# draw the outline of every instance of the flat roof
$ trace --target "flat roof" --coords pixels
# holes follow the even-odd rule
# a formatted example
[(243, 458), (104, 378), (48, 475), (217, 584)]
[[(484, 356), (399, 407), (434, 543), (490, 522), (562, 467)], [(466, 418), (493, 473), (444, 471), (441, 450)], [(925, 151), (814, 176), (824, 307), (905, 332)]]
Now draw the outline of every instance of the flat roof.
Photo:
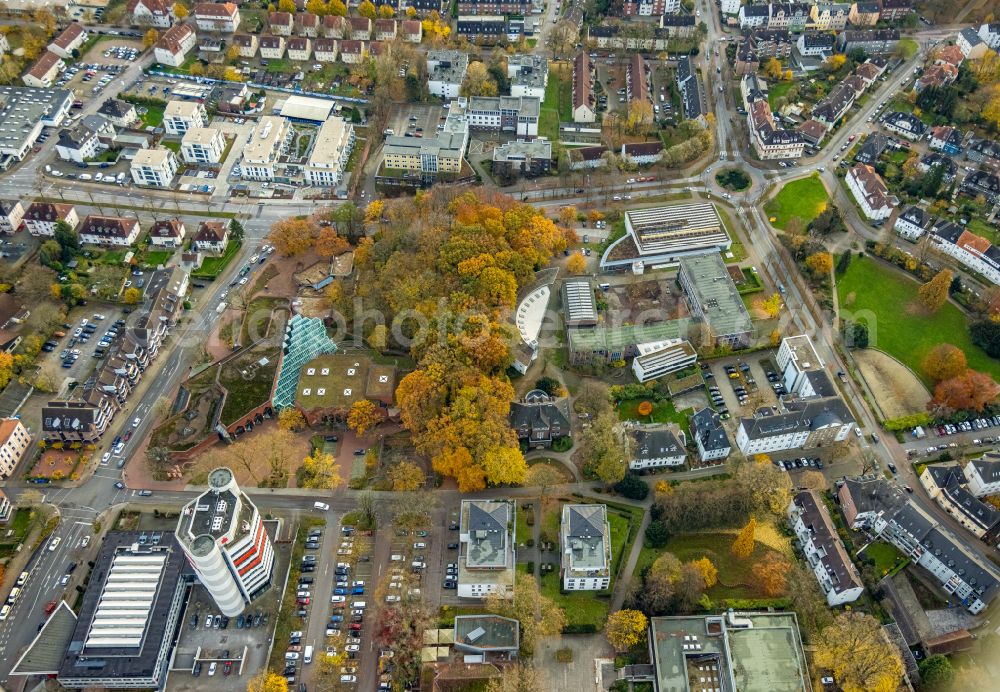
[(182, 144), (186, 144), (209, 145), (214, 142), (216, 138), (220, 136), (220, 130), (213, 127), (195, 127), (187, 130), (182, 139)]
[(586, 322), (597, 323), (597, 308), (592, 285), (588, 279), (565, 280), (562, 292), (566, 324)]
[(471, 568), (502, 568), (507, 567), (512, 549), (509, 533), (509, 527), (514, 518), (513, 501), (481, 500), (463, 500), (461, 507), (461, 534), (469, 537), (464, 563)]
[(816, 352), (808, 335), (799, 335), (783, 338), (783, 345), (787, 347), (790, 352), (797, 369), (801, 372), (813, 370), (822, 370), (823, 364)]
[(164, 163), (174, 153), (170, 150), (165, 148), (155, 148), (153, 149), (142, 149), (137, 152), (132, 162), (132, 166), (148, 166), (157, 167)]
[(250, 532), (251, 528), (250, 520), (256, 508), (242, 490), (235, 493), (227, 487), (232, 480), (232, 472), (225, 468), (216, 468), (209, 475), (209, 489), (204, 492), (185, 506), (178, 527), (180, 534), (177, 538), (188, 544), (191, 552), (197, 555), (207, 554), (219, 540), (224, 544), (232, 544), (240, 537)]
[(283, 117), (301, 120), (307, 120), (319, 123), (326, 121), (329, 117), (335, 105), (335, 101), (299, 95), (290, 95), (281, 106), (279, 113)]
[(264, 116), (259, 121), (251, 136), (250, 141), (243, 147), (243, 160), (252, 165), (256, 163), (274, 163), (277, 157), (283, 135), (289, 126), (286, 118), (274, 116)]
[(690, 287), (688, 299), (699, 304), (706, 320), (717, 336), (746, 333), (752, 330), (752, 321), (718, 251), (699, 254), (687, 256), (680, 259), (680, 272), (688, 278)]
[[(156, 679), (160, 672), (157, 667), (164, 663), (163, 647), (170, 647), (179, 612), (172, 607), (178, 591), (192, 571), (172, 531), (152, 533), (144, 532), (110, 532), (104, 539), (80, 608), (79, 617), (58, 675), (60, 681), (117, 678)], [(128, 592), (141, 593), (141, 598), (131, 599)], [(114, 617), (114, 610), (122, 610), (122, 617)]]
[(315, 137), (312, 151), (307, 165), (328, 168), (334, 167), (342, 156), (345, 149), (350, 131), (354, 127), (341, 117), (329, 117), (320, 128)]
[(337, 353), (319, 356), (309, 361), (301, 368), (295, 402), (299, 406), (305, 410), (330, 408), (335, 409), (348, 409), (355, 402), (366, 398), (369, 381), (369, 371), (372, 366), (372, 360), (366, 355), (354, 353)]
[(64, 89), (50, 89), (4, 86), (0, 90), (0, 148), (20, 149), (25, 140), (38, 122), (49, 118), (58, 112), (68, 110), (67, 101), (72, 102), (72, 92)]
[(493, 615), (457, 615), (454, 620), (454, 644), (458, 648), (480, 652), (493, 651), (516, 651), (519, 646), (519, 620)]
[(196, 101), (172, 100), (167, 103), (164, 112), (164, 118), (172, 117), (191, 118), (198, 114), (204, 107)]

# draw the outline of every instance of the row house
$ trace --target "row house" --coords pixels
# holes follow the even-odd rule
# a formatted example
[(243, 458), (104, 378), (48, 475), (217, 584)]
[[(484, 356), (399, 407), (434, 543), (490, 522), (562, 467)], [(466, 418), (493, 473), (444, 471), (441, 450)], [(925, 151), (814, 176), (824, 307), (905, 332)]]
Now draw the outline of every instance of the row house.
[(838, 50), (845, 54), (860, 49), (870, 56), (889, 55), (896, 51), (901, 36), (897, 29), (880, 29), (878, 30), (848, 30), (841, 33), (837, 39)]
[(619, 27), (611, 26), (593, 26), (588, 29), (588, 37), (594, 41), (598, 49), (659, 51), (667, 50), (671, 38), (688, 36), (693, 35), (695, 28), (693, 16), (685, 15), (680, 17), (666, 15), (660, 20), (669, 26), (654, 28), (651, 36), (647, 34), (640, 36), (622, 31)]
[(918, 479), (930, 498), (934, 500), (965, 529), (981, 540), (996, 545), (997, 537), (1000, 532), (1000, 511), (973, 495), (966, 486), (962, 468), (957, 463), (927, 465)]
[(996, 285), (1000, 285), (1000, 249), (996, 248), (988, 239), (979, 236), (952, 222), (943, 221), (934, 225), (932, 239), (938, 249), (957, 260), (963, 265), (980, 274)]
[(212, 3), (207, 2), (195, 4), (192, 15), (198, 30), (203, 31), (227, 33), (235, 33), (241, 20), (237, 5), (231, 2), (221, 3)]
[(574, 58), (573, 66), (572, 113), (572, 121), (579, 123), (595, 123), (596, 117), (595, 99), (593, 93), (594, 78), (589, 57), (587, 51), (582, 51)]
[(130, 0), (126, 5), (126, 13), (128, 20), (132, 25), (162, 28), (169, 28), (174, 22), (173, 10), (173, 3), (163, 0)]
[(658, 162), (662, 159), (664, 152), (664, 146), (662, 141), (656, 141), (652, 142), (623, 143), (620, 154), (623, 161), (631, 165), (640, 166), (647, 166)]
[(492, 42), (497, 41), (506, 36), (507, 30), (506, 18), (500, 14), (493, 16), (461, 16), (457, 18), (455, 31), (458, 35), (475, 42)]
[(665, 32), (665, 38), (673, 39), (682, 38), (691, 38), (695, 36), (696, 30), (696, 24), (695, 17), (689, 14), (681, 15), (673, 15), (665, 14), (660, 17), (659, 28), (663, 33), (659, 33), (654, 30), (654, 38), (664, 38), (663, 34)]
[(140, 228), (138, 220), (134, 218), (88, 215), (79, 229), (80, 241), (85, 244), (108, 246), (132, 246), (138, 239)]
[(879, 221), (889, 218), (898, 201), (889, 192), (887, 187), (882, 179), (872, 166), (864, 164), (857, 164), (850, 169), (845, 179), (846, 183), (854, 198), (867, 218), (871, 221)]
[(975, 139), (970, 142), (966, 154), (967, 159), (979, 164), (983, 164), (995, 169), (1000, 169), (1000, 143), (987, 139)]
[(878, 2), (854, 2), (851, 6), (848, 18), (850, 24), (863, 27), (873, 27), (878, 24), (880, 18), (881, 8)]
[(336, 39), (318, 38), (314, 42), (314, 57), (317, 62), (322, 63), (331, 63), (337, 61), (338, 51), (338, 43)]
[(851, 6), (847, 4), (835, 3), (817, 3), (810, 8), (810, 27), (820, 31), (840, 31), (844, 30), (848, 22)]
[(59, 34), (48, 47), (48, 50), (62, 58), (67, 59), (73, 58), (79, 53), (79, 49), (86, 41), (89, 35), (81, 24), (74, 22)]
[(676, 14), (680, 12), (682, 4), (679, 0), (626, 0), (623, 4), (622, 11), (623, 16), (657, 17), (666, 14)]
[(60, 222), (65, 222), (71, 229), (76, 229), (80, 222), (79, 216), (73, 205), (69, 204), (38, 202), (34, 202), (28, 208), (23, 217), (25, 226), (32, 236), (54, 236), (56, 225)]
[(292, 35), (294, 23), (294, 19), (292, 14), (287, 12), (280, 12), (276, 11), (269, 14), (268, 19), (268, 24), (271, 34), (278, 36), (283, 36), (287, 37)]
[(351, 40), (359, 40), (366, 41), (371, 39), (372, 35), (372, 20), (366, 17), (351, 17), (348, 21)]
[(298, 61), (305, 61), (309, 60), (312, 54), (312, 44), (310, 39), (305, 37), (291, 37), (287, 43), (287, 52), (289, 60)]
[(458, 14), (475, 15), (493, 15), (498, 14), (527, 16), (531, 14), (532, 4), (530, 0), (458, 0), (457, 7)]
[(789, 523), (806, 560), (825, 595), (829, 608), (856, 601), (865, 590), (857, 568), (851, 560), (838, 534), (834, 523), (822, 498), (814, 490), (802, 490), (794, 496), (787, 510)]
[(928, 572), (947, 593), (952, 595), (972, 614), (983, 612), (1000, 591), (1000, 570), (968, 544), (941, 526), (934, 518), (908, 498), (900, 488), (877, 476), (845, 479), (838, 492), (841, 508), (847, 525), (854, 531), (865, 530), (872, 538), (881, 538), (891, 543), (916, 564)]

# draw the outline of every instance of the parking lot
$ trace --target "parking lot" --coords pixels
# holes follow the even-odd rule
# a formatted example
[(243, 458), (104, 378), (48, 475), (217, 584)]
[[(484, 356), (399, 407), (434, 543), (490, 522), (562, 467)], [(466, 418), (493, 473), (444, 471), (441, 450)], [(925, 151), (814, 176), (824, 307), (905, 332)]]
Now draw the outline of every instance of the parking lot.
[(432, 137), (436, 134), (438, 125), (444, 122), (443, 118), (447, 115), (447, 109), (437, 105), (425, 104), (408, 104), (395, 109), (388, 122), (387, 128), (392, 130), (396, 136), (413, 136)]
[(136, 61), (143, 50), (142, 41), (128, 39), (118, 36), (108, 36), (94, 44), (89, 51), (76, 62), (71, 64), (56, 83), (56, 87), (72, 90), (78, 99), (85, 100), (100, 97), (105, 87), (131, 64)]

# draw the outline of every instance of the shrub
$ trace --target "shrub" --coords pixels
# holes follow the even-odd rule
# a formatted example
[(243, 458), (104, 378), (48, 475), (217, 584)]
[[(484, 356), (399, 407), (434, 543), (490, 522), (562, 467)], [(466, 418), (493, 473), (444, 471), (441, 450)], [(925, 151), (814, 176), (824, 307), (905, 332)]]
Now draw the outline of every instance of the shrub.
[(535, 570), (535, 563), (532, 561), (530, 561), (526, 563), (526, 567), (529, 574), (534, 574)]
[(665, 547), (670, 538), (670, 534), (665, 523), (661, 521), (652, 521), (648, 526), (645, 533), (646, 539), (651, 548), (660, 548)]
[(574, 654), (572, 649), (568, 648), (564, 648), (556, 650), (555, 657), (558, 662), (565, 663), (569, 663), (573, 662), (574, 658)]
[(649, 487), (647, 483), (636, 475), (628, 472), (623, 479), (614, 485), (614, 489), (619, 493), (625, 497), (636, 500), (645, 500), (649, 493)]

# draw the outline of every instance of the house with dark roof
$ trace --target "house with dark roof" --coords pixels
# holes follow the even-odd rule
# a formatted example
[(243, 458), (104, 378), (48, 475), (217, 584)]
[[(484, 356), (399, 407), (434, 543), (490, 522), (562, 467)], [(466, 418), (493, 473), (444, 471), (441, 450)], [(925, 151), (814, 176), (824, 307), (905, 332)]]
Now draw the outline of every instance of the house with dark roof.
[(881, 11), (880, 16), (882, 21), (891, 22), (899, 21), (905, 19), (907, 15), (913, 12), (912, 0), (881, 0)]
[(968, 173), (963, 180), (960, 187), (960, 192), (971, 197), (984, 196), (991, 203), (995, 203), (1000, 197), (1000, 177), (993, 172), (980, 170)]
[(517, 537), (516, 532), (515, 503), (511, 500), (462, 500), (460, 511), (458, 577), (457, 594), (458, 598), (483, 599), (492, 594), (512, 599), (516, 573), (515, 566)]
[(593, 76), (589, 56), (586, 51), (582, 51), (576, 55), (573, 61), (572, 117), (573, 122), (584, 123), (596, 122), (596, 110), (594, 106), (593, 85)]
[(983, 539), (988, 534), (993, 538), (991, 544), (996, 546), (996, 537), (1000, 528), (1000, 510), (979, 499), (965, 487), (966, 478), (961, 467), (955, 463), (927, 465), (918, 478), (930, 498), (934, 500), (963, 527), (978, 538)]
[(745, 30), (766, 27), (770, 13), (768, 4), (748, 4), (742, 6), (738, 13), (740, 28)]
[(923, 173), (927, 173), (936, 168), (941, 169), (942, 173), (942, 179), (945, 183), (949, 183), (954, 179), (958, 169), (957, 165), (951, 157), (939, 152), (929, 152), (919, 159), (917, 168)]
[(570, 169), (575, 170), (594, 169), (604, 167), (608, 164), (604, 156), (609, 150), (603, 146), (591, 146), (589, 147), (580, 147), (569, 149), (570, 161)]
[(560, 531), (562, 588), (567, 591), (594, 591), (609, 589), (612, 561), (610, 527), (607, 517), (607, 507), (602, 504), (563, 504)]
[(922, 236), (928, 229), (934, 220), (927, 211), (917, 206), (911, 206), (902, 212), (897, 218), (894, 224), (894, 228), (902, 237), (914, 242)]
[(855, 162), (870, 165), (874, 165), (880, 158), (889, 146), (889, 136), (877, 132), (868, 136), (862, 144), (855, 156)]
[(950, 64), (944, 63), (931, 66), (927, 68), (914, 85), (915, 90), (919, 93), (928, 88), (941, 88), (950, 84), (957, 79), (959, 72), (958, 68)]
[(1000, 286), (1000, 250), (990, 243), (990, 241), (967, 230), (963, 226), (949, 222), (941, 222), (934, 227), (934, 234), (932, 238), (938, 249), (956, 259), (962, 264), (979, 273), (995, 284)]
[(73, 58), (78, 52), (79, 48), (86, 42), (88, 35), (84, 27), (77, 22), (73, 22), (56, 37), (48, 47), (48, 50), (62, 58), (67, 59)]
[(822, 123), (829, 129), (836, 125), (850, 109), (858, 95), (854, 89), (840, 82), (830, 90), (827, 96), (818, 103), (812, 110), (812, 119)]
[(628, 432), (632, 439), (629, 468), (634, 471), (638, 471), (646, 469), (682, 466), (686, 462), (685, 436), (683, 432), (664, 425), (651, 425), (632, 428)]
[(997, 50), (1000, 46), (1000, 23), (985, 23), (980, 26), (978, 32), (981, 40), (992, 50)]
[(24, 323), (30, 315), (30, 311), (25, 307), (23, 303), (10, 293), (1, 293), (0, 298), (0, 350), (8, 353), (13, 351), (21, 342)]
[(1000, 169), (1000, 143), (987, 139), (973, 139), (967, 149), (966, 155), (969, 160), (978, 163), (987, 165), (995, 169)]
[(762, 160), (798, 159), (802, 155), (806, 142), (798, 131), (784, 129), (775, 122), (768, 100), (763, 94), (757, 93), (750, 96), (747, 111), (747, 123), (756, 155)]
[(889, 191), (881, 177), (872, 166), (864, 164), (857, 164), (848, 171), (845, 181), (854, 198), (865, 215), (869, 220), (876, 221), (887, 219), (891, 214), (898, 201)]
[(129, 246), (135, 243), (139, 236), (140, 228), (138, 220), (134, 218), (88, 215), (79, 229), (79, 240), (84, 244), (89, 244), (109, 246)]
[(20, 201), (16, 199), (10, 200), (0, 199), (0, 232), (11, 234), (17, 231), (20, 227), (24, 218), (25, 211)]
[(863, 530), (874, 538), (881, 538), (891, 543), (916, 564), (926, 570), (928, 574), (972, 614), (977, 614), (986, 609), (1000, 591), (1000, 570), (973, 545), (958, 538), (917, 505), (899, 488), (879, 475), (845, 479), (837, 493), (846, 523), (854, 530)]
[(706, 407), (693, 414), (688, 422), (692, 438), (698, 451), (699, 461), (704, 462), (721, 461), (727, 459), (733, 449), (728, 435), (718, 414), (710, 408)]
[(962, 132), (954, 127), (946, 125), (931, 127), (928, 133), (929, 148), (935, 151), (940, 151), (946, 154), (953, 156), (960, 154), (962, 150), (962, 144), (964, 137)]
[(803, 490), (794, 496), (787, 510), (790, 525), (806, 560), (826, 597), (828, 605), (832, 607), (856, 601), (865, 589), (857, 568), (851, 560), (837, 532), (836, 528), (824, 502), (814, 490)]
[(855, 26), (872, 27), (878, 23), (881, 11), (881, 8), (878, 2), (854, 2), (851, 7), (848, 17), (849, 23)]
[(654, 142), (623, 144), (621, 151), (621, 156), (624, 161), (630, 162), (638, 166), (650, 165), (657, 162), (662, 159), (664, 148), (662, 141), (659, 140)]
[(737, 429), (736, 442), (739, 449), (746, 456), (793, 449), (813, 448), (843, 441), (854, 428), (855, 421), (849, 409), (838, 396), (788, 400), (782, 403), (783, 410), (762, 409), (752, 418), (741, 418)]
[(988, 452), (981, 457), (969, 460), (963, 470), (969, 491), (977, 497), (1000, 494), (1000, 452)]
[(926, 130), (926, 125), (918, 118), (911, 113), (897, 111), (888, 114), (882, 118), (883, 127), (888, 130), (898, 134), (912, 141), (916, 141), (921, 139)]
[(987, 51), (989, 50), (987, 44), (983, 41), (975, 30), (969, 27), (960, 30), (957, 35), (955, 44), (962, 52), (966, 59), (976, 60), (984, 57)]
[(737, 76), (744, 76), (755, 73), (759, 70), (760, 64), (760, 59), (749, 40), (744, 40), (737, 46), (734, 69)]
[(676, 80), (681, 95), (684, 119), (697, 120), (704, 123), (704, 110), (702, 102), (702, 93), (697, 72), (689, 56), (683, 55), (677, 59)]
[(33, 202), (23, 216), (25, 225), (31, 235), (40, 236), (54, 236), (56, 223), (65, 222), (72, 228), (76, 229), (80, 221), (74, 206), (70, 204), (39, 202)]
[(839, 51), (846, 54), (859, 49), (863, 51), (868, 55), (888, 55), (893, 53), (899, 44), (900, 32), (896, 29), (880, 29), (876, 30), (847, 30), (838, 35), (837, 46)]
[(104, 117), (117, 128), (128, 128), (138, 121), (138, 115), (134, 105), (130, 103), (109, 97), (101, 106), (98, 111), (98, 114)]
[(802, 136), (806, 143), (817, 147), (821, 143), (828, 131), (827, 126), (815, 119), (811, 118), (798, 126), (797, 130)]
[(193, 239), (192, 245), (192, 249), (203, 252), (221, 253), (225, 251), (229, 238), (229, 224), (224, 222), (210, 221), (204, 221), (199, 224), (199, 228)]
[(794, 43), (789, 32), (782, 29), (758, 29), (749, 34), (745, 41), (749, 42), (759, 59), (777, 58), (782, 59), (789, 57)]
[(796, 47), (800, 55), (804, 57), (826, 58), (834, 52), (835, 48), (835, 35), (829, 32), (822, 32), (808, 31), (801, 34), (796, 43)]
[(529, 448), (549, 448), (557, 438), (565, 437), (571, 435), (568, 400), (548, 396), (539, 390), (531, 390), (521, 402), (511, 402), (509, 416), (510, 425), (517, 435), (519, 440), (523, 440)]

